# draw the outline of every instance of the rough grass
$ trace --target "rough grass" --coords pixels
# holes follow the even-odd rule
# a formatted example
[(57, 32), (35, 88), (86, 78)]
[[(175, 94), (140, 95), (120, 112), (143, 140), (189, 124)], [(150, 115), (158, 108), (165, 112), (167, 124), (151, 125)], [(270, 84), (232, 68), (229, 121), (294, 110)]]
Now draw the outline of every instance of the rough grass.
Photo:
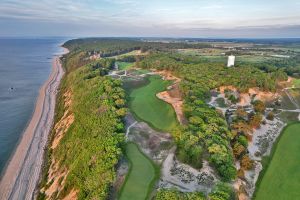
[(134, 64), (135, 63), (125, 62), (116, 62), (116, 63), (118, 66), (119, 70), (127, 70), (131, 68)]
[(133, 143), (129, 143), (126, 147), (126, 155), (130, 162), (130, 170), (127, 176), (121, 192), (119, 200), (142, 200), (146, 199), (152, 189), (153, 185), (156, 175), (155, 167), (151, 161), (138, 149), (137, 145)]
[(150, 83), (145, 86), (135, 89), (130, 93), (130, 109), (132, 110), (136, 117), (146, 122), (153, 127), (160, 130), (165, 131), (169, 131), (177, 125), (177, 121), (175, 112), (171, 105), (157, 98), (156, 95), (158, 93), (164, 91), (170, 82), (162, 80), (160, 76), (150, 76), (149, 79)]
[(294, 79), (293, 82), (294, 87), (299, 88), (300, 88), (300, 79)]
[(292, 121), (297, 121), (298, 119), (299, 113), (295, 112), (282, 112), (278, 115), (279, 117), (283, 122), (288, 123)]
[(295, 199), (299, 199), (300, 195), (300, 189), (299, 191), (300, 183), (299, 181), (300, 177), (300, 172), (299, 168), (300, 164), (300, 159), (299, 155), (300, 149), (300, 123), (294, 123), (287, 126), (284, 130), (281, 137), (277, 144), (274, 148), (273, 152), (273, 156), (260, 183), (255, 196), (255, 200), (262, 200), (269, 199), (276, 200)]
[(298, 88), (296, 89), (289, 89), (289, 92), (297, 103), (299, 107), (300, 103), (300, 89)]

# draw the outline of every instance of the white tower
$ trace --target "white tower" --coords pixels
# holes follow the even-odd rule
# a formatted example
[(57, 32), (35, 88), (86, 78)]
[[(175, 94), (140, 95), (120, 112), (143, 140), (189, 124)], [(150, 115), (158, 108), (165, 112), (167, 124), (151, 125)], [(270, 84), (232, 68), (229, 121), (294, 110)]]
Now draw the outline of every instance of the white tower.
[(235, 60), (235, 56), (231, 55), (232, 56), (228, 56), (228, 60), (227, 67), (229, 67), (234, 66)]

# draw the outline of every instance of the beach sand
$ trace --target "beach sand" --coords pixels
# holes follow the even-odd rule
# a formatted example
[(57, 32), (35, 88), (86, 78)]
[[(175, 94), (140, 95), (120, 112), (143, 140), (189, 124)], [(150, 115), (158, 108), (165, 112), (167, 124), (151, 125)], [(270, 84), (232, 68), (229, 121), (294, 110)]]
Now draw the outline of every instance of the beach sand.
[(33, 199), (35, 190), (39, 180), (43, 161), (44, 151), (48, 139), (48, 135), (51, 130), (53, 123), (57, 90), (64, 72), (60, 62), (60, 59), (57, 55), (53, 60), (52, 71), (48, 79), (41, 88), (36, 103), (35, 109), (30, 122), (24, 132), (16, 149), (7, 166), (6, 170), (1, 178), (0, 185), (0, 200), (13, 199)]

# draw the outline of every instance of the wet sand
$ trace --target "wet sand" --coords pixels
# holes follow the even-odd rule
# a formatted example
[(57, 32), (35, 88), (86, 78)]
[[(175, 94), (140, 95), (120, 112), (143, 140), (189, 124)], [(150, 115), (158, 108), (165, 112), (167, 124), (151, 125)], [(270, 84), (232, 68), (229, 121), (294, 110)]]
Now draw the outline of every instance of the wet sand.
[(48, 79), (41, 88), (37, 99), (34, 113), (31, 120), (23, 134), (23, 135), (2, 177), (0, 183), (0, 200), (14, 199), (33, 199), (35, 190), (39, 180), (43, 161), (44, 150), (46, 146), (49, 132), (50, 132), (53, 124), (54, 115), (57, 90), (64, 72), (58, 56), (53, 59), (52, 71)]

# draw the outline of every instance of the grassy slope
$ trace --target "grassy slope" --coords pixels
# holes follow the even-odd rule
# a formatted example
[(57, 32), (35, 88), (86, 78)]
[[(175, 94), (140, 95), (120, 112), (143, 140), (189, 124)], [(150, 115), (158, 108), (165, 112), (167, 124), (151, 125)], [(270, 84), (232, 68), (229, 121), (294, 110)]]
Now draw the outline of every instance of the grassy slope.
[(155, 168), (152, 163), (146, 156), (141, 153), (136, 144), (132, 143), (128, 143), (126, 149), (126, 155), (130, 162), (131, 166), (130, 171), (128, 175), (125, 183), (122, 189), (122, 191), (119, 200), (131, 200), (133, 199), (138, 200), (142, 200), (146, 199), (153, 184), (153, 180), (155, 179)]
[(300, 123), (295, 123), (297, 124), (292, 124), (285, 128), (275, 149), (274, 155), (260, 184), (258, 189), (256, 193), (256, 200), (261, 200), (270, 199), (274, 200), (293, 199), (298, 199), (300, 195), (300, 189), (299, 191), (300, 184), (299, 180), (300, 174), (299, 168), (300, 164), (300, 159), (299, 155), (300, 149)]
[(176, 126), (177, 122), (176, 116), (172, 106), (156, 97), (156, 94), (165, 90), (169, 83), (169, 82), (163, 80), (158, 76), (149, 76), (150, 83), (147, 85), (139, 88), (132, 91), (130, 95), (130, 108), (138, 118), (147, 122), (152, 126), (158, 129), (165, 131), (171, 130), (172, 128)]

